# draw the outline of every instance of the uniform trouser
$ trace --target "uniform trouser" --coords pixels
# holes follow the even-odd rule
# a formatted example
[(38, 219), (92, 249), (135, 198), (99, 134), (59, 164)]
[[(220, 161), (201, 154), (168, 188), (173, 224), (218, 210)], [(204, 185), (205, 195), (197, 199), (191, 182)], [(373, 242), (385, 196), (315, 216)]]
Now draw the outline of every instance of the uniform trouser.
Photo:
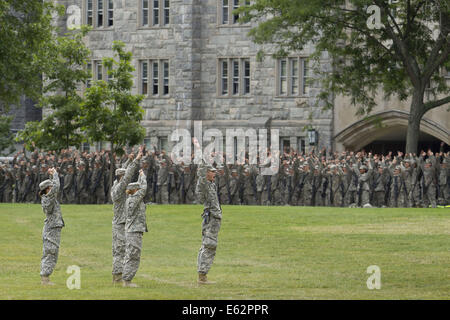
[(373, 201), (374, 206), (379, 207), (385, 206), (385, 191), (375, 191), (372, 203)]
[(126, 281), (131, 281), (134, 277), (139, 267), (142, 245), (143, 232), (126, 232), (126, 244), (124, 261), (123, 266), (122, 279)]
[(360, 205), (363, 206), (367, 204), (370, 204), (370, 195), (368, 190), (362, 190), (361, 192), (360, 201)]
[(199, 250), (197, 265), (198, 273), (207, 274), (212, 266), (216, 252), (218, 241), (218, 234), (220, 229), (221, 223), (221, 219), (217, 219), (211, 216), (207, 224), (203, 219), (202, 226), (202, 244)]
[(123, 274), (123, 265), (124, 261), (126, 244), (125, 237), (126, 237), (125, 232), (125, 223), (118, 224), (114, 223), (112, 225), (112, 253), (113, 259), (112, 274)]
[(356, 190), (348, 190), (345, 197), (345, 206), (349, 206), (350, 204), (358, 202), (357, 201), (357, 194)]
[(45, 224), (44, 226), (42, 235), (43, 243), (43, 254), (41, 260), (41, 268), (40, 275), (43, 276), (47, 276), (47, 277), (51, 275), (57, 262), (59, 250), (61, 233), (61, 227), (53, 228), (48, 228)]
[(448, 185), (444, 184), (446, 185), (440, 185), (439, 188), (439, 192), (438, 199), (440, 203), (440, 204), (445, 205), (449, 204), (450, 192), (450, 187), (448, 187)]
[(436, 187), (434, 184), (430, 184), (425, 190), (423, 194), (423, 201), (425, 206), (428, 206), (428, 204), (431, 204), (432, 207), (436, 207)]

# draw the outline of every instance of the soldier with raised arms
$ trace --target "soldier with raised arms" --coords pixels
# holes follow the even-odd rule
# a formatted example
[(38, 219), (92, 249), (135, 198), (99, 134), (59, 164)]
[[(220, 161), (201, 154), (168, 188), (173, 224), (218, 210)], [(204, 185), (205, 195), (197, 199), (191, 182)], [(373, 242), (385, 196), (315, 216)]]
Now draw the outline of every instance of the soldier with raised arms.
[[(196, 195), (198, 203), (203, 204), (204, 208), (202, 215), (203, 220), (202, 225), (202, 244), (199, 250), (198, 257), (198, 284), (209, 284), (214, 283), (207, 280), (207, 275), (213, 263), (218, 242), (218, 234), (221, 226), (222, 212), (217, 193), (217, 188), (215, 181), (216, 169), (210, 164), (203, 163), (199, 165), (198, 174), (198, 179), (196, 187)], [(194, 143), (199, 149), (200, 147), (198, 141), (194, 139)]]
[(47, 171), (51, 178), (40, 183), (39, 186), (40, 191), (39, 194), (41, 198), (41, 204), (46, 217), (44, 221), (44, 226), (42, 235), (43, 243), (43, 255), (41, 261), (41, 269), (40, 273), (41, 277), (41, 281), (43, 285), (53, 285), (49, 278), (52, 273), (57, 262), (60, 243), (61, 229), (65, 226), (62, 216), (58, 197), (60, 189), (60, 181), (56, 169), (51, 168)]
[(116, 179), (111, 189), (111, 198), (113, 202), (113, 208), (114, 214), (112, 224), (112, 244), (113, 266), (112, 270), (113, 280), (113, 284), (119, 284), (122, 280), (123, 264), (125, 253), (125, 226), (126, 218), (125, 213), (126, 193), (126, 189), (129, 183), (130, 183), (136, 167), (138, 166), (139, 162), (143, 155), (143, 147), (141, 146), (137, 157), (133, 161), (133, 154), (129, 154), (129, 160), (124, 164), (124, 168), (120, 168), (115, 170)]
[(125, 224), (125, 255), (123, 269), (123, 274), (122, 278), (124, 287), (138, 287), (137, 285), (131, 282), (135, 275), (139, 267), (142, 244), (143, 233), (148, 231), (146, 221), (146, 206), (143, 200), (146, 194), (147, 188), (147, 179), (145, 174), (142, 169), (139, 172), (138, 182), (130, 183), (127, 187), (126, 193), (129, 194), (125, 204), (126, 221)]

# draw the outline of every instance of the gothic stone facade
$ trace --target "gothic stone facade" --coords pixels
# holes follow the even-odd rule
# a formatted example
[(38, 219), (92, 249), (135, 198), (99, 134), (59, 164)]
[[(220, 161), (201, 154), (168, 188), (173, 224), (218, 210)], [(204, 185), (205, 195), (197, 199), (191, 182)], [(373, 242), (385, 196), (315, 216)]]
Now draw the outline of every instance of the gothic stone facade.
[[(270, 55), (271, 47), (255, 45), (247, 35), (252, 26), (236, 23), (231, 10), (240, 2), (231, 0), (70, 0), (58, 2), (66, 6), (66, 16), (58, 21), (64, 33), (68, 21), (93, 25), (93, 30), (88, 34), (86, 43), (92, 52), (92, 62), (89, 66), (95, 79), (105, 78), (105, 71), (98, 65), (102, 58), (112, 56), (112, 41), (122, 40), (132, 52), (135, 66), (135, 93), (143, 93), (147, 95), (141, 106), (146, 110), (143, 124), (147, 130), (147, 146), (170, 147), (171, 143), (166, 137), (178, 126), (193, 126), (184, 120), (202, 120), (203, 129), (218, 128), (225, 134), (225, 128), (272, 128), (280, 130), (281, 144), (296, 149), (309, 145), (305, 126), (310, 125), (319, 132), (319, 147), (332, 147), (332, 111), (323, 112), (316, 105), (316, 97), (319, 90), (314, 83), (309, 84), (304, 80), (314, 77), (310, 63), (303, 60), (313, 51), (308, 47), (284, 60), (276, 60)], [(328, 56), (324, 54), (320, 65), (329, 69)], [(261, 60), (256, 57), (261, 48), (268, 54)], [(78, 13), (81, 19), (76, 19)]]

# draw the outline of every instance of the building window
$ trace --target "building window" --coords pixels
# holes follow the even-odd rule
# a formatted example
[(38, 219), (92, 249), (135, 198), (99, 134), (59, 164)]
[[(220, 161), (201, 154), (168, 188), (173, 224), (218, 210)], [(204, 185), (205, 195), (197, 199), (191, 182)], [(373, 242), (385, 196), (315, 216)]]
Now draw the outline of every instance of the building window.
[(114, 9), (114, 7), (113, 0), (108, 0), (108, 26), (113, 26)]
[(302, 95), (305, 96), (309, 94), (309, 89), (307, 81), (309, 77), (309, 73), (308, 62), (305, 58), (297, 57), (291, 57), (287, 58), (284, 58), (277, 60), (277, 96), (298, 96)]
[[(219, 82), (218, 80), (219, 86), (218, 90), (221, 96), (241, 96), (250, 94), (250, 60), (247, 58), (223, 58), (225, 59), (219, 59), (218, 69), (219, 67)], [(231, 91), (228, 89), (231, 88)]]
[(147, 150), (150, 150), (151, 148), (151, 139), (149, 138), (145, 138), (144, 140), (144, 144)]
[(139, 16), (140, 21), (139, 23), (141, 27), (150, 27), (148, 26), (157, 27), (167, 26), (170, 22), (170, 0), (140, 0), (140, 12)]
[(87, 0), (86, 15), (86, 23), (91, 26), (93, 26), (93, 0)]
[(84, 19), (83, 23), (91, 26), (95, 28), (101, 28), (112, 27), (114, 23), (114, 0), (83, 0)]
[(94, 62), (95, 68), (95, 79), (98, 81), (103, 80), (103, 66), (101, 61), (96, 61)]
[[(156, 59), (154, 60), (141, 60), (139, 63), (139, 72), (140, 78), (139, 80), (140, 86), (139, 90), (140, 94), (153, 96), (154, 97), (168, 97), (170, 93), (169, 86), (169, 78), (170, 74), (169, 69), (169, 61), (164, 59)], [(149, 93), (149, 77), (151, 77), (151, 88)]]
[(219, 0), (219, 10), (218, 15), (220, 18), (220, 24), (225, 25), (231, 25), (238, 24), (238, 20), (241, 16), (232, 12), (237, 9), (242, 5), (249, 5), (251, 1), (247, 0)]
[(159, 151), (165, 150), (166, 152), (168, 149), (168, 137), (165, 137), (161, 136), (159, 137), (158, 138), (158, 147)]
[(89, 78), (86, 81), (86, 86), (87, 88), (91, 87), (92, 75), (93, 75), (92, 68), (92, 64), (91, 62), (87, 62), (86, 68), (87, 70), (90, 74)]
[(140, 62), (141, 78), (141, 84), (140, 93), (144, 95), (147, 95), (148, 93), (148, 62), (146, 61), (142, 61)]

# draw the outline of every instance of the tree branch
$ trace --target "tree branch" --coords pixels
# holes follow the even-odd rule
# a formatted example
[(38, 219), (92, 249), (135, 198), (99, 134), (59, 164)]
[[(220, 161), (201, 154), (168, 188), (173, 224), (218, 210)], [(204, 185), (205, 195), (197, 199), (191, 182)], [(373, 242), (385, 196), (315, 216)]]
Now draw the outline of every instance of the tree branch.
[(450, 103), (450, 96), (447, 96), (447, 97), (437, 100), (424, 103), (424, 106), (425, 112), (437, 107), (438, 107), (447, 103)]

